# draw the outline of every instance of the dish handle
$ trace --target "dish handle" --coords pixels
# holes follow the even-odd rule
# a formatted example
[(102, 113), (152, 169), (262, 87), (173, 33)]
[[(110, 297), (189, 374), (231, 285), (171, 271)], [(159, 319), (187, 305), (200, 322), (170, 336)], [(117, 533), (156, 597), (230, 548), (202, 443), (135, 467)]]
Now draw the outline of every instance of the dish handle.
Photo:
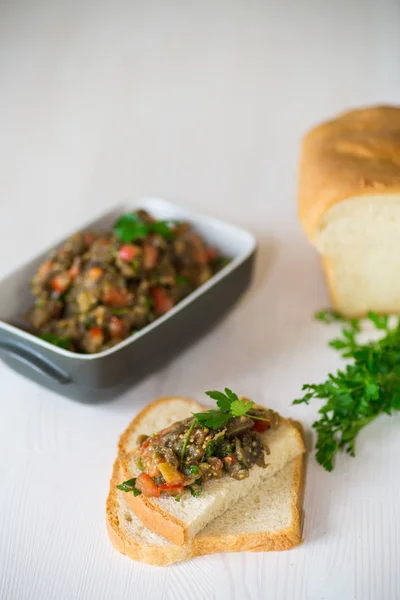
[(38, 373), (55, 381), (60, 384), (67, 384), (71, 381), (69, 376), (57, 366), (53, 364), (41, 355), (15, 342), (0, 340), (0, 350), (4, 350), (8, 354), (20, 362), (29, 367)]

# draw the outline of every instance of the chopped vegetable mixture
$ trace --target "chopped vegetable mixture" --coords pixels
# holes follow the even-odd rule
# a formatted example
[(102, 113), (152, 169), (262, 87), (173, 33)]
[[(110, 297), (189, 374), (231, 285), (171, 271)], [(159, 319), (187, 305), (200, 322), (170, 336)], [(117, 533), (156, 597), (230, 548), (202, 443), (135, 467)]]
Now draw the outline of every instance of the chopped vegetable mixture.
[[(139, 436), (134, 454), (135, 461), (142, 473), (138, 476), (119, 485), (119, 489), (158, 498), (162, 493), (175, 496), (178, 500), (187, 488), (193, 495), (198, 496), (204, 483), (211, 478), (221, 478), (224, 474), (240, 481), (248, 476), (250, 469), (255, 465), (266, 467), (265, 457), (270, 451), (260, 435), (270, 427), (275, 428), (279, 426), (279, 416), (273, 411), (257, 406), (253, 402), (238, 398), (232, 391), (226, 388), (225, 406), (222, 400), (223, 392), (206, 392), (212, 397), (220, 397), (217, 404), (225, 409), (201, 412), (176, 423), (151, 436), (143, 435)], [(227, 405), (229, 398), (247, 408), (245, 414), (233, 417)], [(228, 416), (222, 424), (218, 424), (214, 417), (218, 413)], [(207, 417), (213, 412), (212, 421)]]
[(35, 306), (28, 312), (28, 319), (34, 333), (51, 343), (68, 350), (84, 353), (96, 353), (112, 347), (170, 310), (180, 301), (208, 280), (229, 261), (207, 245), (188, 223), (172, 221), (157, 221), (143, 209), (120, 217), (111, 232), (102, 233), (86, 232), (74, 234), (40, 266), (32, 280), (32, 292), (36, 299)]

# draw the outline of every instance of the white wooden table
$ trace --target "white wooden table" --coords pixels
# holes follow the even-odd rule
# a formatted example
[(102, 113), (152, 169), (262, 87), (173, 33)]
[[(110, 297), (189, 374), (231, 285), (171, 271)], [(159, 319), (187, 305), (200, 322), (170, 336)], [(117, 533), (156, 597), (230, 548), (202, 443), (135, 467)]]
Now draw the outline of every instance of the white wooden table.
[(305, 500), (304, 545), (282, 554), (217, 555), (159, 570), (127, 560), (112, 549), (105, 531), (104, 504), (118, 436), (139, 408), (159, 395), (182, 394), (204, 400), (203, 390), (229, 386), (311, 426), (319, 406), (291, 407), (304, 382), (319, 381), (340, 363), (326, 342), (335, 332), (310, 320), (314, 310), (328, 303), (316, 256), (305, 240), (296, 219), (296, 167), (301, 133), (315, 122), (348, 107), (368, 103), (399, 101), (400, 93), (400, 7), (397, 0), (281, 3), (254, 0), (69, 2), (14, 1), (0, 6), (0, 275), (5, 274), (90, 217), (123, 199), (157, 194), (252, 229), (261, 242), (255, 283), (250, 293), (224, 322), (169, 366), (146, 380), (112, 404), (90, 407), (67, 401), (20, 377), (0, 363), (0, 594), (2, 600), (144, 599), (393, 600), (400, 599), (400, 479), (399, 475), (400, 417), (382, 418), (359, 436), (356, 459), (341, 457), (333, 474), (326, 473), (310, 455)]

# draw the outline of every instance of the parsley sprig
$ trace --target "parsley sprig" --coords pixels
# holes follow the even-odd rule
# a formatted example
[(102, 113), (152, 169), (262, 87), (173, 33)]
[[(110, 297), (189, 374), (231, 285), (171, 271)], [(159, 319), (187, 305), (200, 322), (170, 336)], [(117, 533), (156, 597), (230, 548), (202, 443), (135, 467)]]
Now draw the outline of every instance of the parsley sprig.
[(115, 234), (122, 242), (126, 243), (145, 238), (150, 233), (157, 233), (163, 236), (167, 240), (173, 239), (174, 235), (173, 231), (170, 226), (170, 222), (161, 220), (153, 223), (148, 223), (141, 219), (136, 213), (133, 212), (122, 215), (117, 221), (114, 226), (114, 230)]
[(400, 318), (392, 328), (388, 317), (369, 312), (367, 318), (383, 335), (378, 340), (361, 343), (357, 336), (362, 330), (362, 321), (357, 319), (345, 320), (332, 311), (322, 311), (315, 316), (320, 320), (328, 324), (340, 320), (345, 323), (342, 329), (341, 336), (332, 340), (330, 346), (341, 353), (343, 358), (350, 359), (350, 363), (333, 374), (329, 374), (327, 380), (320, 384), (307, 384), (303, 386), (304, 396), (294, 401), (294, 404), (309, 403), (311, 399), (316, 398), (326, 401), (319, 411), (321, 418), (312, 425), (317, 432), (316, 457), (321, 465), (330, 472), (333, 468), (335, 455), (342, 449), (351, 455), (355, 456), (355, 443), (358, 433), (367, 425), (381, 414), (400, 410)]
[[(218, 409), (212, 409), (198, 413), (193, 413), (194, 419), (191, 424), (185, 437), (181, 452), (180, 463), (181, 471), (183, 467), (186, 451), (190, 436), (196, 424), (215, 430), (220, 428), (232, 418), (246, 415), (254, 405), (254, 403), (243, 398), (241, 399), (233, 392), (229, 388), (225, 388), (224, 392), (214, 390), (205, 392), (208, 396), (216, 401)], [(265, 421), (269, 422), (269, 419), (267, 419), (249, 414), (250, 419)]]
[[(198, 413), (193, 413), (199, 423), (211, 429), (217, 429), (229, 421), (231, 418), (245, 415), (253, 408), (254, 403), (243, 398), (239, 399), (237, 395), (228, 388), (225, 388), (224, 392), (216, 391), (207, 391), (206, 395), (215, 400), (218, 408)], [(270, 421), (261, 417), (255, 416), (251, 413), (250, 418), (255, 420)]]

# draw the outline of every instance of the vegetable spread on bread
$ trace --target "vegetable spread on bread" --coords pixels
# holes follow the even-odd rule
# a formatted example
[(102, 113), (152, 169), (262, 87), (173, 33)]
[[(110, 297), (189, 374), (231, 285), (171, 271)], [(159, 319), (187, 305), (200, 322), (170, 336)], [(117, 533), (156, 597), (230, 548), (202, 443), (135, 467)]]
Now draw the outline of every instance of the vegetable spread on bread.
[(135, 453), (136, 464), (142, 472), (137, 478), (133, 478), (117, 486), (120, 490), (157, 498), (162, 494), (173, 495), (178, 501), (186, 490), (190, 489), (191, 495), (198, 496), (204, 483), (210, 478), (219, 478), (226, 475), (238, 480), (246, 478), (254, 465), (265, 468), (267, 464), (265, 458), (269, 451), (260, 434), (271, 428), (279, 427), (279, 416), (275, 412), (256, 405), (251, 401), (239, 397), (226, 387), (224, 392), (210, 391), (205, 393), (216, 401), (218, 408), (194, 414), (189, 418), (179, 421), (151, 436), (143, 435), (139, 436)]
[(83, 353), (97, 353), (114, 346), (169, 311), (184, 298), (208, 280), (230, 261), (208, 245), (188, 223), (182, 222), (157, 220), (143, 209), (120, 216), (111, 232), (79, 232), (73, 235), (46, 260), (40, 266), (32, 280), (32, 292), (37, 300), (27, 316), (33, 332), (46, 341), (67, 350)]

